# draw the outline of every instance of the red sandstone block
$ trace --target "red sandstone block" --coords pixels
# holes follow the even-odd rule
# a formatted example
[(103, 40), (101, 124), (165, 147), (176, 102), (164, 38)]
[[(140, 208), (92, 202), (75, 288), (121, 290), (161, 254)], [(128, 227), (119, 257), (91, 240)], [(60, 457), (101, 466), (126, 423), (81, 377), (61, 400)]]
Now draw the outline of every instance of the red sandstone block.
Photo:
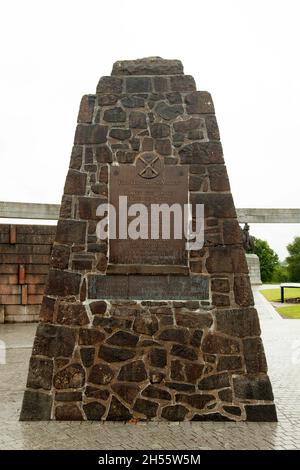
[(50, 254), (51, 250), (51, 245), (45, 245), (29, 244), (31, 245), (25, 244), (17, 244), (13, 245), (9, 244), (2, 244), (0, 248), (1, 253), (4, 254)]
[[(0, 259), (0, 263), (4, 263), (8, 264), (10, 263), (15, 264), (13, 263), (22, 264), (49, 264), (49, 255), (37, 255), (5, 254), (0, 254)], [(0, 253), (1, 253), (1, 247), (0, 249)]]
[(0, 284), (13, 284), (17, 285), (18, 283), (18, 275), (16, 274), (1, 274), (0, 277)]
[(21, 286), (17, 285), (10, 285), (0, 284), (0, 295), (4, 295), (2, 294), (9, 295), (17, 295), (21, 293)]
[(9, 243), (9, 232), (5, 233), (0, 233), (0, 244), (3, 243)]
[[(20, 253), (26, 253), (39, 254), (43, 255), (46, 254), (50, 255), (52, 247), (52, 245), (34, 245), (19, 245), (18, 248), (19, 248), (18, 251)], [(24, 246), (27, 248), (24, 251)]]
[(39, 305), (41, 304), (43, 299), (43, 295), (28, 295), (28, 297), (27, 301), (28, 305)]
[(10, 225), (6, 224), (0, 224), (0, 234), (8, 234), (10, 229)]
[(22, 305), (26, 305), (28, 302), (28, 289), (27, 285), (23, 285), (22, 288), (21, 297), (21, 301)]
[(32, 264), (28, 264), (24, 266), (27, 274), (48, 274), (49, 269), (49, 265), (47, 264), (43, 265), (43, 264), (36, 265)]
[(48, 235), (50, 234), (55, 235), (56, 230), (56, 226), (54, 225), (16, 225), (17, 229), (17, 234), (21, 234), (42, 235)]
[(21, 304), (21, 295), (7, 295), (3, 294), (5, 295), (0, 295), (0, 305), (16, 305)]
[(33, 234), (21, 233), (17, 233), (17, 243), (24, 244), (39, 244), (52, 245), (52, 244), (54, 240), (55, 234)]
[(42, 295), (44, 292), (44, 285), (42, 284), (29, 284), (28, 287), (28, 294), (32, 294), (37, 295), (35, 294)]
[(18, 272), (19, 278), (19, 284), (24, 284), (25, 282), (25, 266), (23, 265), (19, 265), (19, 274)]
[[(16, 264), (0, 264), (0, 274), (14, 274), (18, 273), (18, 265)], [(1, 250), (1, 244), (0, 246), (0, 252)]]
[[(16, 317), (23, 318), (19, 321), (24, 321), (24, 317), (35, 314), (35, 315), (39, 314), (39, 309), (41, 308), (37, 305), (35, 306), (11, 305), (6, 305), (5, 308), (5, 313), (6, 321), (10, 322), (10, 319), (13, 317), (18, 318)], [(29, 320), (27, 321), (31, 321), (33, 320)]]
[(28, 313), (29, 312), (28, 308), (34, 308), (38, 307), (39, 309), (39, 306), (34, 305), (30, 306), (26, 305), (28, 306), (20, 306), (25, 309), (24, 314), (18, 315), (13, 314), (8, 316), (5, 312), (5, 323), (32, 323), (38, 321), (39, 317), (38, 313), (34, 314)]
[(10, 225), (10, 242), (11, 244), (15, 244), (16, 242), (16, 226), (14, 225)]
[(8, 243), (6, 244), (2, 243), (0, 246), (0, 250), (1, 254), (16, 254), (17, 250), (17, 245), (12, 245)]
[(47, 277), (47, 275), (39, 274), (25, 274), (25, 283), (28, 284), (45, 284)]

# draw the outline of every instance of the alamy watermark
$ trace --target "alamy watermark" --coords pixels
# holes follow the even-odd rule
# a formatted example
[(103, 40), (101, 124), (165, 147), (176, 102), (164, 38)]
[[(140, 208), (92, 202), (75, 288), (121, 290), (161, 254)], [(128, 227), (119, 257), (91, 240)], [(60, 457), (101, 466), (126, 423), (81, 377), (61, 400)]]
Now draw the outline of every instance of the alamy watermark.
[(119, 239), (123, 240), (127, 239), (136, 240), (140, 239), (147, 240), (149, 239), (156, 240), (160, 239), (165, 240), (172, 239), (179, 240), (186, 239), (186, 250), (198, 250), (202, 248), (204, 243), (204, 205), (202, 204), (183, 204), (175, 203), (171, 205), (164, 203), (159, 204), (153, 203), (148, 207), (142, 203), (136, 203), (129, 205), (127, 196), (119, 196), (119, 204), (117, 209), (111, 203), (104, 203), (99, 205), (96, 212), (97, 216), (103, 218), (98, 222), (96, 232), (98, 238), (102, 240), (111, 239)]

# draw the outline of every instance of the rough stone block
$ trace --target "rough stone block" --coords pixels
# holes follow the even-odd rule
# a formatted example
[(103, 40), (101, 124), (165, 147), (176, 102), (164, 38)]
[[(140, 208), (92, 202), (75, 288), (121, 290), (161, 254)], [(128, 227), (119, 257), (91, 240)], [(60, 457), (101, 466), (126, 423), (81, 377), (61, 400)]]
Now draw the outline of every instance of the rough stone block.
[(89, 323), (89, 319), (87, 315), (85, 307), (82, 303), (60, 302), (58, 306), (57, 316), (56, 317), (56, 321), (58, 324), (71, 325), (78, 325), (82, 326)]
[(108, 422), (109, 421), (129, 421), (132, 417), (132, 415), (128, 409), (128, 408), (123, 405), (117, 398), (113, 396), (112, 399), (107, 417)]
[(164, 368), (167, 364), (167, 353), (165, 349), (163, 348), (153, 348), (150, 352), (149, 358), (150, 362), (150, 363), (153, 367)]
[(211, 286), (212, 292), (216, 292), (227, 293), (230, 291), (230, 286), (228, 278), (213, 278), (211, 282)]
[(79, 331), (79, 345), (92, 345), (100, 343), (104, 340), (105, 336), (103, 332), (99, 331), (98, 329), (86, 328), (81, 328)]
[(142, 360), (137, 360), (139, 361), (134, 361), (127, 364), (123, 366), (122, 367), (118, 375), (118, 380), (122, 381), (133, 382), (141, 382), (147, 379), (147, 374), (145, 366)]
[(44, 359), (32, 356), (30, 360), (28, 376), (27, 383), (27, 387), (36, 389), (40, 388), (46, 390), (50, 390), (52, 385), (53, 364), (52, 360), (48, 359)]
[(91, 123), (92, 121), (95, 104), (96, 99), (96, 95), (84, 95), (81, 100), (79, 112), (78, 117), (78, 123)]
[(239, 375), (233, 377), (233, 382), (234, 392), (237, 400), (267, 400), (272, 401), (274, 397), (273, 398), (273, 394), (271, 384), (268, 376), (264, 375), (253, 376), (251, 375)]
[(223, 157), (223, 151), (220, 143), (216, 142), (194, 142), (194, 143), (186, 145), (181, 148), (179, 152), (180, 160), (182, 164), (197, 164), (201, 165), (212, 164), (221, 164), (224, 162)]
[(207, 114), (205, 113), (214, 114), (214, 107), (213, 102), (211, 96), (208, 92), (202, 91), (196, 91), (188, 95), (187, 95), (185, 99), (187, 111), (188, 114)]
[(111, 387), (116, 394), (122, 399), (126, 401), (127, 403), (132, 404), (140, 390), (139, 386), (134, 384), (128, 383), (130, 384), (122, 383), (113, 383)]
[(146, 397), (151, 398), (162, 400), (166, 400), (167, 401), (171, 400), (171, 395), (168, 391), (157, 386), (151, 385), (148, 386), (148, 387), (143, 390), (142, 395)]
[(123, 107), (128, 108), (140, 108), (145, 106), (145, 101), (143, 97), (137, 96), (130, 96), (128, 95), (121, 99), (121, 103)]
[(215, 334), (208, 333), (203, 339), (202, 344), (202, 351), (206, 353), (213, 354), (235, 354), (240, 352), (240, 344), (237, 340)]
[(170, 60), (164, 59), (160, 57), (151, 57), (135, 60), (128, 60), (118, 61), (113, 64), (112, 74), (113, 76), (132, 75), (164, 75), (183, 74), (183, 66), (180, 60)]
[(95, 149), (95, 153), (96, 161), (99, 163), (111, 163), (112, 161), (112, 153), (108, 146), (107, 145), (103, 145), (101, 146), (97, 146)]
[(38, 421), (49, 420), (51, 417), (52, 397), (48, 394), (37, 391), (26, 390), (24, 393), (22, 408), (20, 417), (20, 421)]
[(170, 134), (170, 128), (168, 124), (162, 123), (154, 123), (150, 125), (150, 128), (151, 136), (156, 139), (157, 138), (164, 138), (169, 136)]
[(146, 114), (142, 112), (138, 111), (131, 111), (129, 117), (129, 126), (134, 129), (138, 128), (139, 129), (146, 129), (147, 127), (147, 125)]
[(212, 403), (216, 400), (215, 399), (214, 395), (204, 394), (195, 394), (191, 395), (181, 394), (177, 394), (176, 397), (176, 401), (179, 402), (186, 404), (198, 410), (201, 410), (205, 408), (207, 404)]
[(82, 159), (83, 151), (83, 147), (78, 145), (74, 145), (72, 150), (70, 162), (70, 168), (76, 170), (80, 170), (82, 165)]
[(255, 308), (245, 308), (243, 309), (239, 309), (217, 310), (215, 314), (216, 318), (216, 331), (227, 334), (231, 336), (235, 336), (243, 338), (249, 336), (256, 336), (260, 335), (259, 319)]
[(63, 421), (79, 421), (83, 420), (83, 416), (79, 408), (76, 404), (66, 403), (67, 404), (57, 406), (55, 409), (55, 416), (56, 420)]
[(126, 112), (120, 107), (116, 107), (114, 108), (108, 109), (104, 111), (103, 119), (108, 122), (124, 122), (126, 119)]
[(99, 351), (99, 357), (108, 363), (121, 362), (123, 362), (134, 358), (136, 354), (134, 350), (127, 349), (123, 347), (122, 348), (112, 347), (105, 345), (101, 345)]
[(230, 186), (226, 168), (225, 165), (221, 165), (220, 164), (216, 165), (209, 165), (208, 167), (208, 171), (211, 191), (217, 191), (215, 192), (222, 191), (220, 192), (230, 191)]
[(152, 85), (151, 80), (149, 77), (145, 77), (141, 76), (136, 77), (132, 76), (134, 77), (127, 77), (126, 80), (126, 92), (129, 93), (146, 93), (152, 91)]
[(62, 391), (64, 392), (56, 392), (55, 395), (55, 401), (69, 402), (78, 401), (82, 401), (82, 392), (66, 392)]
[(243, 365), (242, 358), (241, 356), (234, 355), (231, 355), (227, 356), (219, 356), (217, 370), (220, 371), (238, 371), (243, 369)]
[(101, 144), (106, 142), (107, 138), (108, 127), (103, 125), (95, 124), (85, 125), (87, 124), (78, 124), (76, 130), (75, 136), (74, 143), (83, 145), (86, 144)]
[(259, 422), (277, 422), (277, 417), (275, 405), (271, 404), (253, 405), (248, 404), (250, 405), (245, 405), (246, 417), (248, 421)]
[[(52, 269), (53, 268), (55, 268), (63, 270), (67, 268), (69, 263), (70, 251), (70, 246), (66, 245), (61, 245), (55, 244), (52, 249), (51, 257), (50, 261)], [(69, 237), (69, 233), (65, 231), (65, 229), (64, 228), (62, 232), (60, 232), (60, 236), (68, 238)], [(85, 230), (84, 232), (84, 237), (85, 235)], [(70, 243), (70, 240), (67, 242)]]
[(172, 406), (167, 406), (162, 409), (162, 413), (161, 416), (167, 420), (170, 421), (180, 421), (184, 420), (185, 417), (188, 412), (188, 409), (182, 405), (174, 405)]
[(231, 245), (240, 244), (242, 243), (242, 239), (240, 227), (237, 220), (235, 219), (225, 219), (223, 222), (223, 236), (224, 244), (227, 245)]
[(195, 81), (193, 77), (188, 75), (175, 75), (170, 77), (170, 83), (171, 89), (172, 91), (185, 92), (196, 90), (196, 86)]
[(85, 372), (81, 364), (72, 364), (68, 366), (55, 374), (53, 379), (53, 383), (56, 389), (80, 388), (82, 387), (85, 381)]
[(107, 365), (103, 363), (101, 363), (93, 366), (90, 372), (88, 380), (90, 383), (98, 385), (105, 385), (109, 383), (110, 383), (114, 376), (114, 373), (112, 369)]
[(139, 336), (125, 331), (118, 331), (111, 336), (107, 339), (107, 343), (110, 344), (114, 345), (121, 346), (135, 347), (137, 343), (139, 340)]
[(159, 102), (155, 107), (155, 112), (162, 118), (166, 120), (171, 120), (176, 119), (176, 117), (182, 114), (183, 114), (184, 110), (182, 105), (178, 104), (172, 105), (170, 105), (164, 102)]
[(123, 84), (123, 80), (119, 78), (115, 77), (105, 76), (106, 77), (101, 77), (97, 87), (97, 94), (117, 94), (117, 95), (122, 93)]
[(86, 184), (87, 176), (86, 174), (76, 170), (70, 169), (67, 175), (66, 181), (64, 189), (64, 193), (70, 195), (84, 195), (86, 191)]
[(118, 140), (122, 140), (121, 141), (129, 139), (131, 136), (131, 131), (130, 129), (126, 129), (112, 128), (109, 134), (110, 138), (111, 137)]
[(64, 297), (72, 295), (77, 295), (79, 292), (80, 283), (81, 279), (81, 274), (58, 270), (50, 269), (48, 278), (48, 282), (46, 288), (46, 294), (59, 296)]
[(251, 287), (250, 280), (248, 276), (235, 276), (234, 279), (234, 290), (235, 300), (238, 305), (245, 307), (253, 305), (254, 303), (253, 295)]
[(107, 199), (104, 197), (79, 197), (79, 217), (82, 219), (95, 220), (99, 217), (96, 214), (97, 209), (99, 205), (107, 202)]
[(267, 366), (266, 361), (263, 344), (261, 338), (257, 337), (252, 338), (247, 338), (243, 340), (244, 355), (247, 371), (248, 373), (252, 373), (267, 372)]
[(45, 324), (39, 324), (33, 346), (33, 355), (37, 355), (46, 356), (51, 358), (56, 357), (71, 357), (75, 346), (76, 335), (74, 330), (69, 328)]

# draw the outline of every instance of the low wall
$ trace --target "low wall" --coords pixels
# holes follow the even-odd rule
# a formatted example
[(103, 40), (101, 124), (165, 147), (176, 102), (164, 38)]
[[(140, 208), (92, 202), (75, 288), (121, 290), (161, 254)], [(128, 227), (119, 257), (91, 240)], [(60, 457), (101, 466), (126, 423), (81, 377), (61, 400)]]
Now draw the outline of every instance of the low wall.
[(44, 286), (48, 272), (49, 260), (52, 244), (54, 240), (56, 230), (56, 226), (38, 225), (16, 225), (0, 224), (0, 323), (27, 322), (37, 321), (44, 290)]

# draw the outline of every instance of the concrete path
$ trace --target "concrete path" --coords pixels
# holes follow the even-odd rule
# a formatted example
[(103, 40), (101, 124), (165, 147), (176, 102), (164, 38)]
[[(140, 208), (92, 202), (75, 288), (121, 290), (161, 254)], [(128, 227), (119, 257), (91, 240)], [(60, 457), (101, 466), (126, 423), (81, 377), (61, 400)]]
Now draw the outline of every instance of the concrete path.
[(0, 340), (4, 341), (6, 346), (6, 364), (0, 364), (0, 449), (173, 449), (300, 449), (300, 320), (283, 320), (255, 287), (254, 291), (256, 303), (259, 312), (264, 343), (276, 401), (279, 423), (203, 423), (199, 422), (187, 423), (160, 423), (134, 424), (78, 422), (19, 422), (18, 420), (23, 392), (25, 385), (29, 358), (36, 325), (29, 324), (7, 325), (0, 325)]

